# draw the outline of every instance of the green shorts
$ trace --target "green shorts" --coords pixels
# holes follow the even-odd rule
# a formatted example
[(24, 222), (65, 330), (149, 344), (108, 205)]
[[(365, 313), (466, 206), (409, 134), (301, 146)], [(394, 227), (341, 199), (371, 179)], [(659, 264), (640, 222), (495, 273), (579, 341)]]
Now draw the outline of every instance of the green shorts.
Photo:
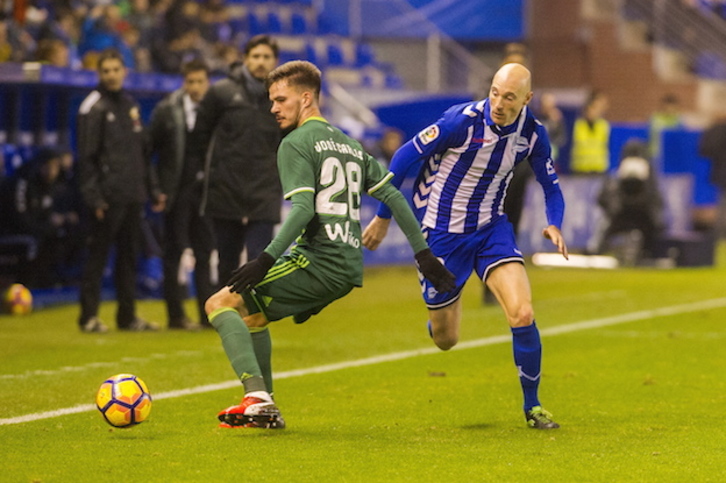
[(303, 323), (312, 316), (317, 314), (334, 301), (347, 295), (356, 285), (350, 284), (337, 284), (323, 278), (315, 272), (310, 262), (304, 257), (297, 255), (285, 255), (276, 261), (275, 265), (271, 268), (263, 281), (250, 291), (246, 291), (241, 294), (244, 300), (250, 315), (262, 312), (266, 317), (268, 321), (276, 321), (293, 315), (295, 323)]

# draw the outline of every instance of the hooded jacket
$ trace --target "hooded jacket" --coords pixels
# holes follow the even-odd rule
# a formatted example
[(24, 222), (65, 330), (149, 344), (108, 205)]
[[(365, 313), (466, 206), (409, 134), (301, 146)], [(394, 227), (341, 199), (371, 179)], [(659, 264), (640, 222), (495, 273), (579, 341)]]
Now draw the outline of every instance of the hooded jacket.
[(281, 132), (270, 110), (271, 106), (267, 92), (259, 86), (249, 85), (254, 82), (242, 63), (236, 63), (231, 66), (229, 77), (219, 81), (210, 87), (201, 103), (195, 126), (195, 133), (199, 148), (205, 150), (205, 185), (201, 213), (216, 218), (240, 220), (279, 222), (282, 200), (282, 191), (277, 170), (276, 153), (281, 137)]

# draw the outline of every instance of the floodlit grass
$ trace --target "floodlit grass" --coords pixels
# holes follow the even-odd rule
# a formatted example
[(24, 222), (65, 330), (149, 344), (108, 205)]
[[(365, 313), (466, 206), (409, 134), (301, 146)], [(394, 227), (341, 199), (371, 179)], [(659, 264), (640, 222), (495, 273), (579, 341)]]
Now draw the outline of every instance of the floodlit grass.
[[(521, 410), (521, 398), (509, 342), (415, 356), (394, 361), (278, 379), (275, 394), (289, 427), (280, 431), (217, 428), (215, 412), (240, 400), (240, 387), (155, 401), (149, 420), (131, 429), (111, 429), (95, 410), (0, 426), (1, 481), (65, 482), (144, 481), (365, 481), (605, 481), (723, 481), (726, 476), (726, 433), (718, 415), (726, 400), (724, 342), (726, 338), (726, 301), (711, 308), (697, 308), (702, 301), (726, 298), (726, 246), (722, 246), (719, 267), (664, 271), (628, 269), (607, 271), (529, 269), (545, 352), (541, 398), (563, 427), (555, 431), (536, 431), (526, 428)], [(76, 329), (77, 306), (40, 310), (26, 317), (0, 317), (1, 350), (0, 401), (5, 419), (92, 403), (96, 389), (106, 377), (123, 371), (142, 376), (153, 394), (234, 380), (215, 332), (185, 332), (82, 334)], [(424, 326), (426, 315), (412, 268), (369, 269), (365, 286), (300, 327), (286, 320), (272, 326), (275, 371), (279, 373), (432, 346)], [(500, 308), (481, 305), (481, 286), (473, 279), (465, 291), (462, 342), (509, 334)], [(554, 327), (638, 312), (637, 320), (559, 334), (546, 335)], [(164, 307), (159, 301), (140, 302), (141, 315), (163, 321)], [(101, 316), (112, 323), (115, 305), (105, 304)], [(671, 315), (647, 312), (676, 306), (685, 307)]]

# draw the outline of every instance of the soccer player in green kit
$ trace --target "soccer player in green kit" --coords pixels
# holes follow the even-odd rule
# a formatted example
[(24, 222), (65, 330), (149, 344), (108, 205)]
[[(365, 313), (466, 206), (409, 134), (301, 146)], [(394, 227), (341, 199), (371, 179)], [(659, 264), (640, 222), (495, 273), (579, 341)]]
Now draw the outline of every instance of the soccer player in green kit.
[[(362, 286), (363, 270), (360, 218), (360, 200), (364, 192), (387, 204), (413, 249), (420, 272), (442, 292), (454, 289), (454, 277), (432, 254), (420, 230), (418, 222), (401, 193), (389, 183), (392, 173), (362, 149), (360, 144), (329, 124), (321, 115), (319, 105), (321, 74), (317, 67), (307, 61), (292, 61), (278, 67), (269, 74), (266, 82), (273, 105), (271, 109), (281, 129), (290, 131), (278, 148), (278, 167), (285, 197), (292, 201), (292, 208), (276, 236), (259, 257), (246, 263), (235, 271), (225, 287), (208, 299), (205, 306), (210, 321), (219, 334), (230, 363), (244, 386), (245, 394), (241, 404), (227, 408), (218, 414), (221, 427), (283, 428), (285, 424), (272, 398), (271, 341), (267, 323), (291, 316), (297, 324), (302, 323), (331, 303), (349, 293), (353, 288)], [(290, 253), (282, 255), (294, 243)]]

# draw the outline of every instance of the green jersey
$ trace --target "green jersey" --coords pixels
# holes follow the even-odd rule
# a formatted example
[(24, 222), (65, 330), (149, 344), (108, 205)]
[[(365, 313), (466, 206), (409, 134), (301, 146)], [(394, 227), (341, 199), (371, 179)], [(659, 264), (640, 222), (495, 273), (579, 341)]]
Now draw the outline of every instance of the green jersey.
[[(291, 253), (299, 256), (301, 267), (308, 266), (330, 281), (362, 286), (363, 264), (360, 218), (361, 197), (364, 192), (386, 203), (401, 193), (388, 182), (393, 176), (382, 164), (364, 151), (360, 144), (321, 118), (314, 117), (307, 120), (284, 138), (278, 149), (278, 168), (285, 198), (293, 200), (293, 211), (297, 202), (311, 204), (310, 208), (302, 211), (309, 220), (296, 241)], [(284, 227), (265, 251), (277, 258), (289, 247), (289, 234), (283, 234)], [(416, 251), (427, 247), (419, 232), (412, 243)]]

